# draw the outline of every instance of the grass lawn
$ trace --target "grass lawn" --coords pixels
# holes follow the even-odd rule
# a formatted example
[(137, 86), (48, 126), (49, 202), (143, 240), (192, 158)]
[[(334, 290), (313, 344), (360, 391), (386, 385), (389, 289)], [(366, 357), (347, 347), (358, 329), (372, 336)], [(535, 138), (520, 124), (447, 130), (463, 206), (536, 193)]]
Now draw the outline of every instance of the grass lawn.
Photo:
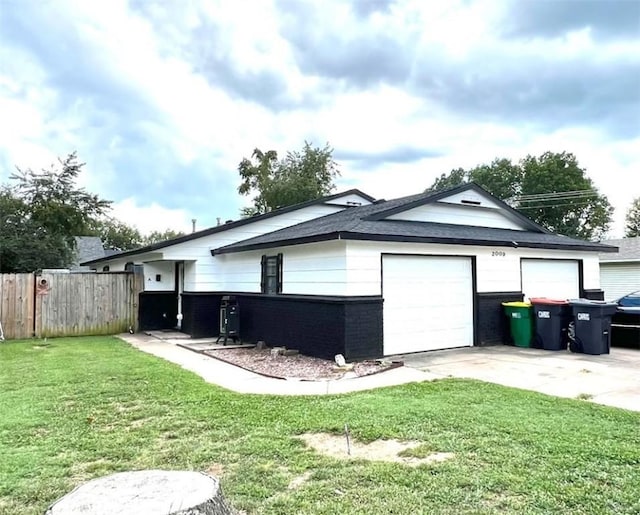
[[(42, 514), (49, 503), (87, 479), (117, 471), (149, 468), (210, 470), (220, 474), (225, 495), (236, 508), (252, 513), (372, 514), (459, 513), (640, 513), (640, 414), (569, 399), (559, 399), (475, 381), (445, 380), (332, 397), (283, 397), (239, 395), (202, 382), (201, 378), (172, 364), (140, 352), (115, 338), (97, 337), (4, 343), (0, 344), (0, 514)], [(364, 442), (387, 438), (418, 440), (424, 444), (412, 452), (420, 456), (436, 451), (455, 453), (450, 461), (413, 467), (397, 463), (340, 460), (314, 453), (295, 436), (307, 432), (341, 432), (347, 422), (355, 439)], [(296, 489), (288, 489), (289, 482), (307, 472), (309, 480)]]

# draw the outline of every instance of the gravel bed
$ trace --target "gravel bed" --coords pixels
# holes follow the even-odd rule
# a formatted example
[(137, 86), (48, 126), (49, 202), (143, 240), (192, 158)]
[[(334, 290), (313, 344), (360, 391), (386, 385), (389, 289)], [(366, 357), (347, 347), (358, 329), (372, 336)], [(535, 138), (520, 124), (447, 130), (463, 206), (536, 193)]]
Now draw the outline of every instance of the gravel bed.
[(205, 354), (215, 357), (252, 371), (270, 376), (285, 378), (308, 380), (331, 380), (368, 375), (385, 370), (392, 365), (387, 362), (369, 361), (355, 362), (352, 370), (343, 370), (337, 369), (335, 362), (318, 358), (301, 355), (286, 356), (280, 355), (273, 356), (270, 349), (242, 348), (234, 349), (219, 349), (206, 351)]

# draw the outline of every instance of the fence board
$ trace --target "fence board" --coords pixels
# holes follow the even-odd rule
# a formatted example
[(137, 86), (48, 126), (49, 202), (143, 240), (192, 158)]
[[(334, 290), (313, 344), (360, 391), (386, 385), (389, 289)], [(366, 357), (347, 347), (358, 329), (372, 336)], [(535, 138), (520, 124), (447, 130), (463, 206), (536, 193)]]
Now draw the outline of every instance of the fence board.
[(131, 307), (137, 305), (137, 299), (142, 287), (141, 281), (137, 274), (127, 273), (105, 273), (67, 274), (43, 273), (38, 279), (36, 290), (37, 315), (36, 320), (36, 336), (41, 337), (48, 337), (80, 335), (114, 334), (127, 331), (130, 327), (137, 328), (137, 310)]
[(34, 289), (34, 278), (33, 274), (0, 274), (0, 322), (2, 326), (5, 339), (15, 339), (28, 338), (33, 336), (34, 310), (33, 293)]

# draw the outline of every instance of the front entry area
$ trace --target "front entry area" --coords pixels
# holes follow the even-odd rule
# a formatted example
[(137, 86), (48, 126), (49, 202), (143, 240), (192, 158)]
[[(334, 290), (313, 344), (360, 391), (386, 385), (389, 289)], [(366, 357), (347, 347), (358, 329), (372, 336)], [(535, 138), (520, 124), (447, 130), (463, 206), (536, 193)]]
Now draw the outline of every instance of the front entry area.
[(388, 355), (473, 346), (474, 339), (473, 270), (472, 258), (452, 256), (396, 255), (386, 254), (382, 256), (382, 275), (384, 355)]

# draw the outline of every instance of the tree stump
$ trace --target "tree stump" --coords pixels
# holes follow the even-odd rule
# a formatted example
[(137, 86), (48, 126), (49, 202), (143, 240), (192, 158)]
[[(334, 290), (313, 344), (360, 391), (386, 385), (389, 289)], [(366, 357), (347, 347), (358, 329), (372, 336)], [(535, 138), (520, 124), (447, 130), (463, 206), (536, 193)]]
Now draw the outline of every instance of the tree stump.
[(145, 470), (119, 473), (92, 480), (80, 486), (55, 502), (46, 510), (45, 515), (164, 515), (233, 515), (232, 511), (223, 498), (219, 482), (216, 478), (202, 473), (185, 471)]

